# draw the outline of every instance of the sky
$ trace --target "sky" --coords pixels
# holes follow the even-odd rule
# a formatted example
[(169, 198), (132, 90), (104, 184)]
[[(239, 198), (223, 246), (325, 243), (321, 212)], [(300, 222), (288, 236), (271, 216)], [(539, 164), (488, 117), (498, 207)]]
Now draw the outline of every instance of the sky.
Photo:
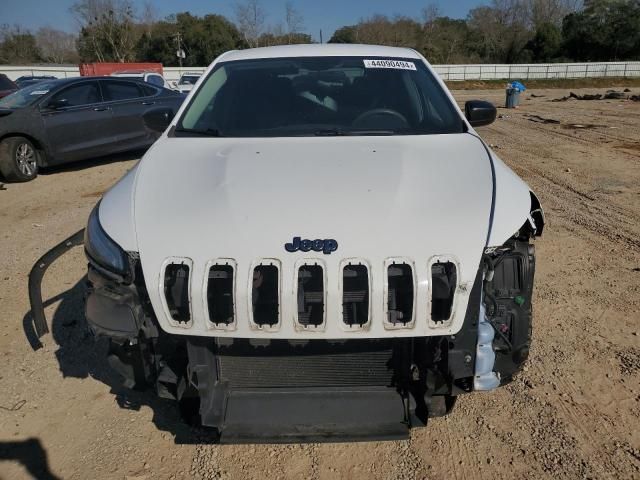
[[(319, 40), (319, 31), (323, 30), (324, 41), (328, 40), (333, 32), (341, 26), (357, 23), (361, 19), (376, 14), (394, 15), (399, 14), (419, 19), (424, 6), (431, 3), (438, 5), (442, 15), (458, 18), (464, 18), (470, 9), (487, 2), (480, 0), (457, 0), (453, 1), (411, 0), (293, 0), (294, 5), (303, 15), (305, 29), (315, 40)], [(78, 30), (78, 25), (69, 12), (69, 7), (77, 0), (0, 0), (0, 24), (18, 25), (31, 30), (36, 30), (43, 25), (67, 31), (74, 32)], [(233, 20), (235, 0), (151, 0), (158, 14), (162, 18), (172, 13), (188, 11), (195, 15), (203, 15), (209, 13), (221, 14)], [(267, 13), (267, 23), (272, 25), (281, 22), (284, 16), (284, 8), (285, 0), (260, 0)], [(133, 0), (138, 6), (142, 5), (142, 0)]]

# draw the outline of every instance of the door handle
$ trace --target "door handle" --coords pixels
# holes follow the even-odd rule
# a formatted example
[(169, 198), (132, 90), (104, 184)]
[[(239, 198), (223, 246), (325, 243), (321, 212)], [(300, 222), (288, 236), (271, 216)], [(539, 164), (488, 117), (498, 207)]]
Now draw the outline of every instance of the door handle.
[(141, 103), (143, 104), (141, 105), (153, 105), (156, 103), (152, 101), (145, 101)]
[(105, 111), (109, 110), (109, 107), (96, 107), (92, 110), (98, 112)]

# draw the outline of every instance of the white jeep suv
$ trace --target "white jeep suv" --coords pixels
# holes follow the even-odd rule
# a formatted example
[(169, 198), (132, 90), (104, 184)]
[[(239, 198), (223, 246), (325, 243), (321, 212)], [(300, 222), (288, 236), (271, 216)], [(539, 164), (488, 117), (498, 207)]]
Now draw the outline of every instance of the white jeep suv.
[(473, 128), (493, 122), (497, 110), (485, 101), (469, 101), (462, 112), (445, 86), (422, 56), (410, 49), (357, 45), (306, 45), (232, 51), (218, 57), (172, 121), (161, 108), (144, 116), (150, 127), (165, 131), (134, 169), (105, 194), (90, 216), (85, 239), (90, 287), (86, 305), (87, 320), (94, 334), (110, 338), (110, 360), (131, 386), (146, 387), (180, 403), (189, 418), (214, 429), (222, 442), (388, 439), (405, 438), (410, 427), (425, 425), (429, 417), (447, 414), (460, 394), (493, 389), (510, 381), (527, 359), (531, 337), (531, 306), (535, 261), (533, 239), (542, 233), (545, 218), (535, 195), (491, 150)]

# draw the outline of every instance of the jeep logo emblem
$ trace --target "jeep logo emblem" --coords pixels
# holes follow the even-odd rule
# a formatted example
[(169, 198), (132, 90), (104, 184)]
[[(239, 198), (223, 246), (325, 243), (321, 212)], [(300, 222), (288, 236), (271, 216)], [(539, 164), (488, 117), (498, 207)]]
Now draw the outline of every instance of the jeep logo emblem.
[(301, 237), (294, 237), (291, 243), (286, 243), (284, 246), (287, 251), (292, 253), (297, 251), (308, 252), (312, 250), (318, 252), (322, 252), (327, 255), (337, 250), (338, 246), (338, 242), (333, 239), (319, 239), (313, 240), (305, 239), (301, 239)]

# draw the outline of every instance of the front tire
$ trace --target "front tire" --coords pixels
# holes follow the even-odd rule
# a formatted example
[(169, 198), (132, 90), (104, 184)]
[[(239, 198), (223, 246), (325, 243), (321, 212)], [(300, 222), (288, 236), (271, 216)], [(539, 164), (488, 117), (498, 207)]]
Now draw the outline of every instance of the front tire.
[(38, 171), (38, 153), (32, 142), (26, 138), (22, 137), (9, 137), (0, 142), (0, 171), (6, 180), (12, 182), (23, 182), (30, 181), (37, 177)]

